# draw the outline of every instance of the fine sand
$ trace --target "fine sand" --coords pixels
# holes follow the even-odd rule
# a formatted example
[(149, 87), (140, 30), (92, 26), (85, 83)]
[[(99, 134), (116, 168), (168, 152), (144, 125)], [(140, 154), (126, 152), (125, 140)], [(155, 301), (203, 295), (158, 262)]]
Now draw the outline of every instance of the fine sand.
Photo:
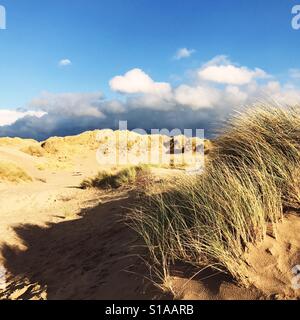
[[(80, 184), (84, 179), (95, 175), (98, 171), (110, 167), (107, 163), (102, 166), (96, 161), (96, 152), (100, 142), (95, 140), (96, 132), (88, 132), (76, 137), (62, 138), (52, 138), (43, 144), (32, 140), (10, 139), (0, 139), (0, 161), (17, 165), (31, 177), (32, 181), (18, 183), (0, 180), (0, 299), (165, 299), (169, 298), (182, 299), (300, 299), (300, 291), (292, 287), (295, 277), (292, 268), (300, 263), (300, 218), (297, 212), (287, 213), (285, 220), (278, 227), (276, 239), (271, 235), (262, 243), (249, 247), (246, 253), (246, 259), (249, 265), (250, 288), (245, 288), (234, 282), (229, 276), (214, 272), (207, 268), (201, 271), (182, 265), (175, 266), (170, 276), (168, 286), (172, 290), (164, 292), (153, 284), (155, 279), (142, 257), (145, 253), (139, 238), (127, 225), (123, 219), (128, 211), (139, 200), (133, 187), (114, 190), (79, 189)], [(162, 168), (152, 168), (153, 176), (159, 179), (175, 179), (182, 170)], [(102, 147), (103, 157), (108, 159), (111, 147), (104, 137), (112, 131), (103, 131)], [(138, 160), (139, 156), (133, 144), (130, 151)]]

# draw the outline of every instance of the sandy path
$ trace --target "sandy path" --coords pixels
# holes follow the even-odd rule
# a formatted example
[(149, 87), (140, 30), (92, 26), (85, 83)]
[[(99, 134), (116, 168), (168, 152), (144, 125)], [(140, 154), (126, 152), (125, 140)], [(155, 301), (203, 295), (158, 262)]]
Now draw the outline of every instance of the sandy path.
[[(48, 222), (56, 222), (65, 219), (76, 217), (76, 213), (86, 206), (88, 201), (93, 201), (97, 203), (96, 191), (84, 191), (77, 188), (84, 177), (72, 172), (49, 173), (45, 174), (44, 172), (38, 175), (42, 175), (46, 182), (36, 180), (31, 183), (25, 183), (16, 185), (12, 184), (0, 184), (0, 232), (1, 236), (0, 243), (6, 242), (14, 244), (16, 239), (13, 229), (15, 225), (27, 223), (42, 225)], [(30, 170), (28, 165), (27, 170), (32, 175), (34, 168)]]
[(35, 157), (22, 152), (15, 147), (5, 146), (0, 146), (0, 161), (13, 163), (24, 169), (34, 180), (29, 183), (24, 183), (16, 184), (0, 182), (0, 232), (1, 236), (0, 243), (6, 243), (21, 246), (21, 242), (17, 239), (13, 227), (20, 224), (31, 224), (44, 225), (49, 222), (58, 222), (67, 219), (75, 219), (77, 213), (87, 206), (97, 205), (100, 201), (95, 190), (80, 190), (78, 187), (83, 179), (88, 176), (93, 174), (99, 170), (99, 166), (96, 161), (94, 153), (86, 154), (88, 163), (86, 163), (80, 159), (74, 158), (74, 165), (64, 170), (59, 170), (50, 167), (45, 170), (38, 170), (38, 164), (46, 164), (50, 161), (58, 161), (53, 159)]

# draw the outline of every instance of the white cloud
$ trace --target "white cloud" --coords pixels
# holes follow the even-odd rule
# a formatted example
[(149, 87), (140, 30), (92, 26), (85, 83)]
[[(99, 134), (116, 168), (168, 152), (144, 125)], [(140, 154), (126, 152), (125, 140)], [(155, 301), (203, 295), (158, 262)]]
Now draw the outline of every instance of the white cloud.
[[(222, 55), (216, 57), (202, 65), (201, 69), (195, 70), (198, 76), (194, 82), (181, 84), (177, 87), (172, 88), (170, 84), (154, 82), (145, 72), (140, 69), (134, 69), (128, 72), (123, 76), (117, 76), (110, 81), (110, 85), (112, 89), (129, 95), (125, 104), (128, 109), (148, 109), (164, 111), (175, 110), (181, 107), (193, 110), (208, 109), (234, 108), (246, 104), (254, 102), (256, 98), (266, 98), (267, 95), (277, 98), (281, 95), (284, 95), (288, 101), (296, 101), (298, 97), (296, 91), (291, 88), (285, 88), (284, 93), (280, 85), (269, 81), (268, 86), (257, 83), (256, 79), (266, 79), (271, 78), (266, 72), (258, 68), (252, 70), (244, 66), (241, 67), (235, 66), (226, 56)], [(135, 93), (139, 93), (139, 96), (129, 96)], [(225, 84), (220, 88), (219, 84)], [(269, 89), (273, 86), (273, 90)]]
[(59, 66), (63, 67), (68, 66), (72, 64), (71, 60), (67, 59), (63, 59), (59, 61)]
[(167, 94), (171, 91), (171, 87), (169, 83), (163, 82), (154, 82), (149, 75), (142, 70), (137, 68), (136, 68), (129, 71), (122, 76), (117, 76), (110, 80), (110, 86), (113, 91), (119, 92), (125, 94), (152, 94), (163, 95)]
[(257, 68), (253, 70), (251, 70), (246, 67), (239, 67), (232, 65), (210, 65), (203, 68), (198, 71), (198, 75), (201, 80), (213, 82), (221, 84), (244, 85), (248, 84), (252, 81), (257, 78), (263, 78), (267, 77), (266, 72), (261, 69)]
[(180, 48), (176, 53), (174, 57), (176, 60), (180, 60), (181, 59), (190, 57), (194, 52), (195, 54), (195, 50), (194, 49)]
[(223, 93), (223, 103), (226, 104), (234, 106), (240, 106), (246, 103), (247, 101), (251, 96), (250, 90), (251, 91), (252, 90), (251, 86), (246, 88), (246, 90), (241, 90), (241, 88), (237, 86), (229, 85), (227, 85)]
[(271, 81), (269, 82), (264, 86), (264, 91), (265, 89), (268, 94), (275, 94), (281, 91), (281, 86), (279, 82), (277, 81)]
[(271, 81), (261, 88), (262, 90), (265, 94), (265, 96), (270, 98), (280, 104), (287, 105), (295, 106), (296, 105), (300, 105), (300, 90), (294, 87), (289, 85), (285, 86), (282, 86), (279, 82), (275, 81)]
[(229, 56), (223, 55), (217, 55), (210, 60), (206, 62), (202, 65), (202, 69), (203, 68), (210, 66), (221, 65), (228, 65), (232, 64), (232, 63), (228, 57)]
[(195, 110), (202, 108), (209, 108), (214, 107), (220, 98), (220, 94), (218, 90), (213, 88), (199, 86), (193, 87), (186, 85), (180, 85), (175, 91), (175, 100), (178, 104), (182, 105), (187, 106)]
[(291, 78), (296, 79), (300, 79), (300, 69), (297, 69), (293, 68), (289, 70), (289, 74)]
[(40, 118), (45, 115), (46, 115), (46, 112), (40, 111), (20, 111), (16, 110), (0, 109), (0, 126), (11, 125), (14, 123), (18, 120), (25, 117), (26, 116), (28, 116)]

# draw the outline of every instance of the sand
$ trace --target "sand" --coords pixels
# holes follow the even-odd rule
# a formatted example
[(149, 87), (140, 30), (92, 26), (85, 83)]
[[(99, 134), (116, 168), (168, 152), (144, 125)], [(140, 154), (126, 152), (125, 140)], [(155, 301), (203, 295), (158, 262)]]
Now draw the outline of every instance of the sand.
[[(268, 299), (285, 300), (289, 300), (300, 299), (300, 276), (297, 277), (292, 268), (300, 264), (300, 216), (296, 213), (292, 212), (287, 214), (283, 222), (278, 225), (276, 239), (270, 235), (261, 243), (249, 247), (245, 255), (245, 258), (249, 265), (248, 270), (248, 275), (250, 283), (249, 287), (245, 288), (233, 283), (231, 279), (223, 274), (214, 272), (208, 269), (203, 271), (190, 281), (186, 278), (187, 274), (191, 277), (200, 270), (183, 270), (183, 276), (174, 276), (170, 278), (170, 286), (172, 286), (175, 294), (178, 298), (186, 300), (246, 300)], [(299, 289), (292, 287), (296, 284)]]
[[(128, 211), (138, 200), (134, 191), (130, 189), (110, 190), (105, 191), (90, 189), (82, 190), (78, 187), (83, 179), (94, 175), (100, 170), (109, 168), (107, 164), (100, 165), (96, 159), (97, 144), (95, 140), (99, 132), (95, 131), (74, 137), (52, 138), (42, 143), (31, 140), (9, 139), (0, 139), (0, 159), (20, 166), (33, 178), (31, 182), (15, 184), (4, 181), (0, 181), (0, 299), (165, 299), (169, 298), (184, 299), (224, 300), (237, 299), (295, 299), (300, 297), (300, 290), (291, 288), (295, 275), (291, 270), (295, 265), (300, 264), (300, 219), (299, 214), (294, 212), (288, 213), (283, 223), (278, 226), (278, 236), (276, 240), (270, 236), (261, 244), (248, 248), (245, 258), (249, 265), (249, 278), (252, 285), (248, 288), (241, 287), (228, 276), (206, 269), (201, 272), (186, 266), (178, 266), (172, 270), (169, 281), (171, 292), (164, 292), (153, 284), (148, 268), (139, 255), (145, 252), (137, 235), (124, 223), (123, 219)], [(175, 179), (182, 170), (163, 168), (153, 168), (153, 174), (160, 179)], [(23, 147), (33, 146), (45, 149), (45, 154), (37, 156), (28, 154)], [(105, 136), (112, 131), (100, 131), (102, 150), (109, 149)], [(137, 157), (135, 144), (130, 151)], [(135, 140), (144, 139), (134, 135)]]

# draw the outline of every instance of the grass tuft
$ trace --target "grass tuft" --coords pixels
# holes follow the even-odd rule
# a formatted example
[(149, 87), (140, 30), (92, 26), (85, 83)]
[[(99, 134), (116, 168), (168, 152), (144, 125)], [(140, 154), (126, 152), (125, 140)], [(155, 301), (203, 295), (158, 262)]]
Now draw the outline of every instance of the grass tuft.
[(149, 251), (152, 263), (156, 269), (160, 268), (160, 275), (169, 274), (169, 267), (179, 261), (201, 268), (208, 265), (217, 270), (228, 273), (244, 285), (249, 285), (247, 266), (244, 254), (249, 244), (262, 241), (270, 231), (276, 237), (276, 224), (281, 221), (285, 208), (290, 206), (299, 207), (300, 203), (299, 181), (300, 155), (300, 111), (296, 108), (265, 106), (261, 105), (250, 109), (242, 114), (238, 114), (229, 122), (224, 131), (214, 142), (214, 147), (210, 154), (210, 159), (204, 174), (196, 176), (183, 178), (167, 191), (145, 197), (143, 204), (130, 213), (131, 226), (140, 235)]
[(4, 162), (0, 162), (0, 181), (13, 182), (25, 182), (32, 181), (32, 179), (23, 169), (12, 163)]
[(95, 177), (87, 179), (82, 182), (80, 186), (83, 189), (91, 188), (110, 189), (115, 189), (126, 186), (129, 186), (137, 181), (141, 177), (146, 175), (149, 171), (149, 167), (146, 165), (141, 165), (139, 166), (134, 166), (122, 169), (116, 173), (112, 173), (105, 171), (99, 172)]

